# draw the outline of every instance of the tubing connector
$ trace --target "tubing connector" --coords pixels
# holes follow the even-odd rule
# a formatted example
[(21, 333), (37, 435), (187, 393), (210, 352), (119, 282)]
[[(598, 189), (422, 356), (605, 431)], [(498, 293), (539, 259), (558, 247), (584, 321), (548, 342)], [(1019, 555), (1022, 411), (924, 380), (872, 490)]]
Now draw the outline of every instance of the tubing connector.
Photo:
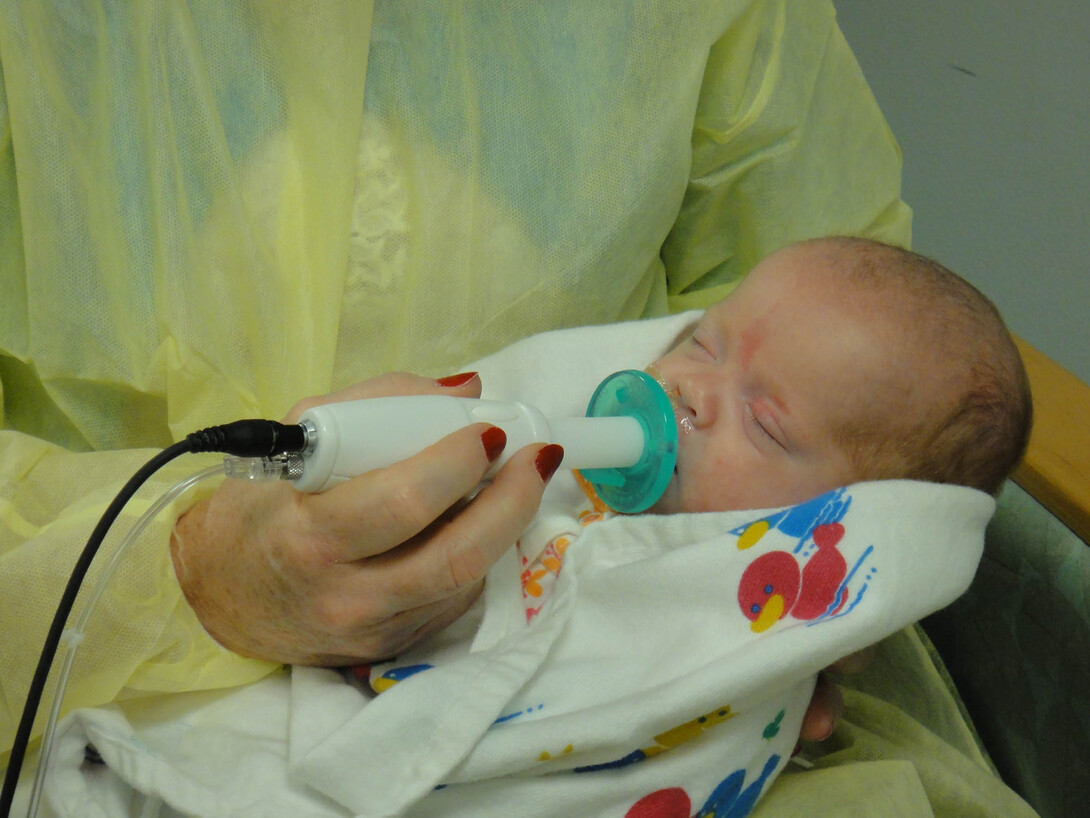
[(294, 452), (289, 452), (267, 457), (244, 457), (228, 456), (224, 458), (224, 472), (228, 477), (256, 482), (282, 479), (287, 480), (295, 480), (303, 473), (304, 455)]

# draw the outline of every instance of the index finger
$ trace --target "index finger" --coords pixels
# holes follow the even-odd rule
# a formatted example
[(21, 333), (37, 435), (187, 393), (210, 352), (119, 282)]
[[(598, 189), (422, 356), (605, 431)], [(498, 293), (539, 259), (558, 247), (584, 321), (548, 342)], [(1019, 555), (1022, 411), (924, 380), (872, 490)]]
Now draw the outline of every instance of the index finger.
[(410, 395), (441, 394), (475, 398), (481, 395), (481, 381), (477, 372), (468, 372), (438, 380), (402, 372), (384, 374), (325, 395), (307, 397), (297, 402), (285, 416), (284, 423), (295, 423), (306, 410), (318, 405), (370, 398)]
[(305, 502), (313, 526), (323, 539), (331, 557), (338, 562), (349, 562), (380, 554), (417, 536), (448, 510), (477, 487), (506, 442), (502, 429), (488, 424), (478, 423), (459, 429), (416, 455), (387, 467), (362, 474), (319, 494), (309, 495)]

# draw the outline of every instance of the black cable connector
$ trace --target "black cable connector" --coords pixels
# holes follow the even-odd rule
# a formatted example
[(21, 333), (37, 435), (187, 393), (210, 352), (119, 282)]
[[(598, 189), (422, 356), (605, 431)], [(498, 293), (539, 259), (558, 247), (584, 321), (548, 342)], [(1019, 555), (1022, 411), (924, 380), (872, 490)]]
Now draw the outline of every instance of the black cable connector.
[(31, 683), (9, 758), (9, 762), (0, 796), (0, 816), (9, 817), (23, 761), (31, 738), (33, 724), (64, 629), (85, 576), (109, 529), (128, 501), (151, 475), (168, 462), (185, 453), (218, 452), (243, 457), (269, 457), (279, 454), (304, 451), (308, 439), (303, 428), (296, 424), (288, 425), (265, 419), (249, 419), (207, 428), (193, 433), (154, 456), (130, 478), (104, 512), (78, 559), (62, 595), (41, 652), (38, 664)]
[(190, 444), (192, 452), (218, 452), (243, 457), (270, 457), (278, 454), (303, 451), (307, 442), (304, 428), (297, 424), (288, 425), (265, 419), (244, 420), (200, 430), (187, 436), (186, 441)]

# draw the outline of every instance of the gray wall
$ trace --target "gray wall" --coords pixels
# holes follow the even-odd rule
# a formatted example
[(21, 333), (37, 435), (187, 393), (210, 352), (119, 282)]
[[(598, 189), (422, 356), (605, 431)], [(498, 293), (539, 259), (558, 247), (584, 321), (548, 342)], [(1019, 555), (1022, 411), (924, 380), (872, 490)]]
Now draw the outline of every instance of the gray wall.
[(985, 0), (834, 0), (841, 26), (905, 155), (903, 196), (914, 211), (914, 249), (939, 260), (975, 284), (997, 304), (1011, 329), (1090, 384), (1090, 4), (1081, 0), (1019, 0), (998, 3)]

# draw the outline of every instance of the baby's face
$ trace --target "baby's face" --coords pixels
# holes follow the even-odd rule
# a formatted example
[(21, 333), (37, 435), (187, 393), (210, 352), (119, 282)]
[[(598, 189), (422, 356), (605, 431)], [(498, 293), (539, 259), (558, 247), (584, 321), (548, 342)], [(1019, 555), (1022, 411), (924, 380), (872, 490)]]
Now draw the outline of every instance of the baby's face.
[(762, 261), (729, 297), (708, 309), (689, 338), (648, 368), (672, 396), (679, 425), (679, 454), (676, 472), (662, 499), (650, 510), (659, 513), (760, 508), (793, 504), (859, 479), (844, 447), (837, 442), (837, 429), (850, 428), (854, 418), (895, 417), (900, 393), (891, 386), (906, 379), (892, 376), (888, 342), (852, 309), (827, 276), (813, 273), (820, 260), (805, 249), (787, 248)]

